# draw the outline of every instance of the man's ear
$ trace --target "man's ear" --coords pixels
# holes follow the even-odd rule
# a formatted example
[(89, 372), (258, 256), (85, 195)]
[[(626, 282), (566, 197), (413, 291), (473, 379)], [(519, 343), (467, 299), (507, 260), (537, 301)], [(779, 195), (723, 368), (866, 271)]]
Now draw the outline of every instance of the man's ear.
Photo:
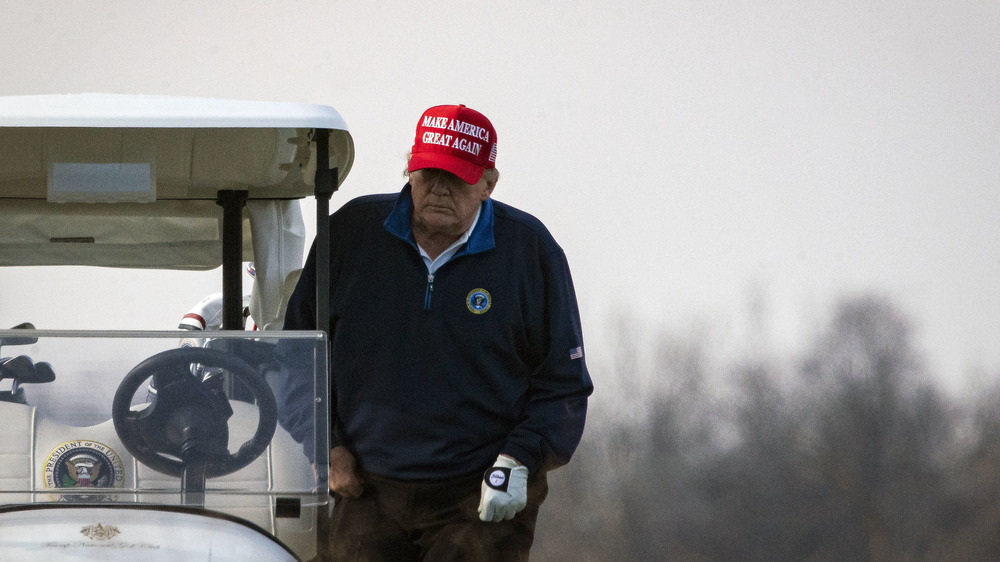
[(483, 202), (490, 197), (496, 185), (497, 181), (487, 181), (486, 183), (484, 195), (482, 198)]

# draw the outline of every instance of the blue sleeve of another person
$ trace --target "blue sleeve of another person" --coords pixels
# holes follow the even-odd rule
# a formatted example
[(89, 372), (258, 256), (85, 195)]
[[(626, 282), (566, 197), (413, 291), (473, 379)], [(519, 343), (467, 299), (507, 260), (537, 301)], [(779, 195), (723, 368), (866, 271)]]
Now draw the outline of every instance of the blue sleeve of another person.
[[(311, 462), (315, 462), (315, 432), (314, 421), (315, 403), (314, 374), (315, 364), (313, 360), (314, 342), (299, 340), (279, 340), (276, 351), (276, 355), (281, 366), (281, 378), (277, 395), (279, 424), (298, 442), (302, 444), (304, 452)], [(297, 285), (288, 303), (283, 330), (315, 330), (315, 279), (314, 250), (311, 250)]]

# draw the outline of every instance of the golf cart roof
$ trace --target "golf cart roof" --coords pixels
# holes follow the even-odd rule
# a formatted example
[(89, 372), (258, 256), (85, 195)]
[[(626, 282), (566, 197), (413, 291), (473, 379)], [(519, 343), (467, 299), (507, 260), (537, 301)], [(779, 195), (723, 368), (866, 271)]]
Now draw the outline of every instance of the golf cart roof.
[(0, 97), (0, 127), (194, 128), (321, 128), (347, 131), (347, 125), (335, 109), (327, 106), (297, 103), (230, 100), (206, 98), (88, 93), (60, 95), (32, 95)]
[(249, 200), (299, 198), (313, 196), (316, 159), (313, 131), (330, 130), (329, 163), (343, 181), (354, 162), (353, 140), (338, 112), (333, 107), (293, 103), (263, 102), (177, 97), (106, 94), (0, 96), (0, 199), (46, 200), (55, 202), (120, 203), (171, 200), (216, 200), (219, 189), (245, 189)]
[[(320, 105), (178, 97), (110, 94), (74, 94), (0, 97), (0, 265), (74, 265), (182, 269), (210, 269), (221, 265), (223, 209), (217, 204), (223, 193), (236, 192), (246, 203), (277, 202), (314, 196), (317, 161), (317, 132), (328, 134), (328, 168), (337, 170), (335, 189), (348, 175), (354, 160), (354, 143), (344, 121), (334, 108)], [(252, 232), (250, 220), (244, 220), (243, 260), (254, 260), (254, 239), (281, 237), (281, 232)]]

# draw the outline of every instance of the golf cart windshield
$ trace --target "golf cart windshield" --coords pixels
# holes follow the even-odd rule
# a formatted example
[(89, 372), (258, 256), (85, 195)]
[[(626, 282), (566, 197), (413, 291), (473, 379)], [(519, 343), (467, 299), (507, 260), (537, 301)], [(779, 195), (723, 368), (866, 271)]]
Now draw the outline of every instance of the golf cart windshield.
[[(276, 394), (280, 393), (280, 370), (274, 349), (291, 342), (311, 350), (304, 359), (317, 374), (326, 372), (324, 333), (206, 332), (210, 343), (204, 347), (185, 347), (175, 332), (80, 332), (1, 330), (0, 339), (0, 457), (4, 468), (0, 487), (0, 526), (4, 525), (4, 512), (20, 507), (155, 506), (173, 509), (202, 508), (252, 524), (277, 538), (300, 556), (315, 552), (315, 514), (327, 504), (325, 471), (314, 471), (302, 443), (297, 442), (277, 423)], [(6, 531), (0, 535), (0, 550), (7, 552), (25, 541), (24, 533)], [(326, 444), (326, 415), (317, 407), (316, 435), (310, 441)], [(233, 376), (232, 384), (251, 400), (230, 400), (222, 377)], [(325, 403), (326, 388), (314, 388), (318, 403)], [(140, 542), (157, 545), (157, 540), (146, 536)], [(150, 393), (150, 383), (156, 379), (156, 391)], [(100, 519), (108, 525), (107, 511)]]

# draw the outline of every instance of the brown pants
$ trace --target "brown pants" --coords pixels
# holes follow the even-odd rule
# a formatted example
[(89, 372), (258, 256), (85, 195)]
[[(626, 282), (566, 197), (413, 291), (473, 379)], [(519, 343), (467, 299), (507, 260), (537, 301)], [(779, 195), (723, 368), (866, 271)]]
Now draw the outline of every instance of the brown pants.
[(511, 520), (494, 523), (480, 521), (477, 510), (479, 504), (482, 475), (477, 475), (451, 480), (427, 482), (410, 482), (393, 480), (366, 473), (361, 475), (366, 489), (360, 498), (336, 498), (330, 522), (329, 547), (334, 561), (368, 562), (383, 561), (517, 561), (528, 560), (539, 508), (547, 493), (547, 481), (544, 473), (529, 477), (527, 506)]

